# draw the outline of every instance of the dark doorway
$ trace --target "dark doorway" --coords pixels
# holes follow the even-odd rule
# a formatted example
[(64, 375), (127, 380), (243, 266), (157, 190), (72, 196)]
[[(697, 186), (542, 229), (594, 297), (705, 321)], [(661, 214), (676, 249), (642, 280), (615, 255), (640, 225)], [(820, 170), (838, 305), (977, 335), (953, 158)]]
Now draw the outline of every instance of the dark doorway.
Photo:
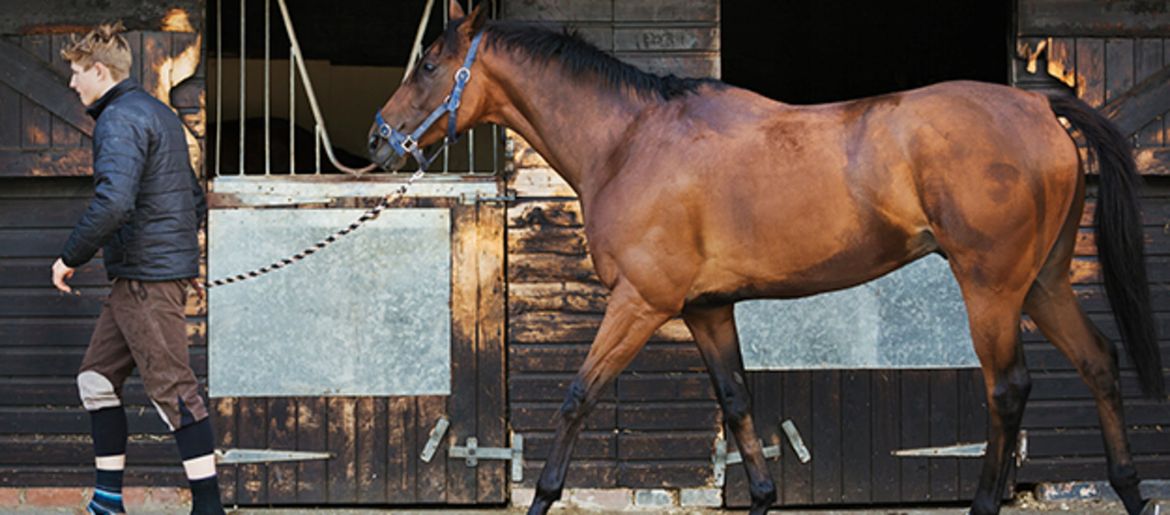
[(759, 0), (722, 1), (722, 80), (788, 103), (808, 104), (857, 98), (917, 87), (947, 80), (968, 79), (1007, 84), (1008, 79), (1012, 0), (957, 0), (942, 2), (931, 0), (895, 0), (887, 2), (855, 2), (844, 0), (791, 1)]

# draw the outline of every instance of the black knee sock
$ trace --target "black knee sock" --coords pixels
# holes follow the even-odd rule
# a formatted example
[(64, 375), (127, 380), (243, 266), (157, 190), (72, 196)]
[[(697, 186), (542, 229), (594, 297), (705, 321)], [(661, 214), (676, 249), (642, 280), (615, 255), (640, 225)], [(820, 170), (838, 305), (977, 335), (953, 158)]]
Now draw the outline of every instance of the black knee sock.
[[(107, 457), (124, 456), (128, 431), (124, 409), (120, 406), (89, 412), (91, 419), (91, 430), (96, 458)], [(125, 512), (122, 501), (123, 469), (96, 469), (94, 496), (88, 507), (89, 511), (99, 514)]]
[[(180, 428), (174, 433), (183, 461), (204, 458), (214, 453), (214, 443), (210, 420), (206, 418), (197, 422)], [(221, 502), (217, 480), (217, 476), (213, 473), (210, 477), (204, 477), (196, 479), (189, 479), (192, 495), (192, 514), (209, 514), (218, 515), (224, 513)]]

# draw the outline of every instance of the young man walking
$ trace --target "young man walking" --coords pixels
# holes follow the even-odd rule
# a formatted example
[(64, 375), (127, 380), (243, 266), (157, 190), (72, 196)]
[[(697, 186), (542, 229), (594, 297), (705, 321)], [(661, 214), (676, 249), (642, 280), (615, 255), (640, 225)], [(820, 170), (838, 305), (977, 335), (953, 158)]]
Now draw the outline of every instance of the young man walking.
[(59, 290), (71, 292), (66, 280), (101, 248), (107, 271), (113, 282), (76, 380), (82, 402), (91, 417), (96, 469), (96, 486), (88, 511), (99, 514), (124, 512), (121, 493), (128, 427), (121, 401), (122, 384), (137, 366), (147, 393), (165, 423), (173, 431), (191, 487), (194, 514), (223, 514), (216, 475), (212, 430), (197, 379), (189, 365), (184, 310), (189, 283), (198, 275), (199, 248), (196, 236), (206, 208), (203, 193), (190, 166), (184, 127), (171, 109), (144, 91), (129, 75), (132, 53), (119, 24), (99, 26), (62, 50), (62, 56), (72, 64), (71, 86), (96, 122), (93, 138), (95, 196), (52, 267), (52, 281)]

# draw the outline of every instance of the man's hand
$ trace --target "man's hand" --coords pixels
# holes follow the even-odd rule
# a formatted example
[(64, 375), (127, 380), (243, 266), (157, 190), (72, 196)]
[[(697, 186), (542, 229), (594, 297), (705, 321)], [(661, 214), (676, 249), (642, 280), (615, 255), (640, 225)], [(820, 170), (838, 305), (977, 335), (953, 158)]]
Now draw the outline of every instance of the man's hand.
[(75, 269), (68, 266), (59, 257), (52, 266), (52, 281), (54, 286), (59, 290), (65, 293), (73, 293), (72, 288), (64, 282), (74, 275)]

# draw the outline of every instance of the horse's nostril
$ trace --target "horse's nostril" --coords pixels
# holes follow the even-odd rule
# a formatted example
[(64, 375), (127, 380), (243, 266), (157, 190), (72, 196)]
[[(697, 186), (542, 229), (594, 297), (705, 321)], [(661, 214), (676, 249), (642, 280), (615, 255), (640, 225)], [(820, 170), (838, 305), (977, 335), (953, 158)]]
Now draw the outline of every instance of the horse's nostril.
[(369, 140), (368, 145), (369, 150), (372, 152), (376, 151), (378, 146), (378, 138), (376, 135), (372, 135)]

